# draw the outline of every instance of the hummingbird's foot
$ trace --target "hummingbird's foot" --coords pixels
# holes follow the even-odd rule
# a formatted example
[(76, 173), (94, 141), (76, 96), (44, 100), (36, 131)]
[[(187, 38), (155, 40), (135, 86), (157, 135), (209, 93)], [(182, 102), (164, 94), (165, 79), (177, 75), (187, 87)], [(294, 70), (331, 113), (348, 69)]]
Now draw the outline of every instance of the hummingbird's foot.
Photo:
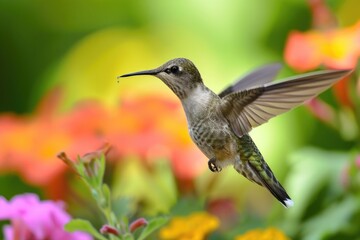
[(219, 172), (223, 169), (221, 167), (216, 165), (216, 160), (215, 158), (211, 158), (208, 162), (208, 165), (209, 169), (213, 172)]

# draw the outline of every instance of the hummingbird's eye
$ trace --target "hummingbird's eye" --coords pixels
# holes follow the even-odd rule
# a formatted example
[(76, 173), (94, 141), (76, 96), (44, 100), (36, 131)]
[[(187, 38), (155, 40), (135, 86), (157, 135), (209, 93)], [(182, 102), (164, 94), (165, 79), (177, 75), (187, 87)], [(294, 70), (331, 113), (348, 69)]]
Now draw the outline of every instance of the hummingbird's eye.
[(170, 66), (172, 67), (166, 69), (165, 72), (169, 74), (171, 74), (169, 73), (175, 74), (179, 72), (179, 67), (175, 65), (174, 66)]
[(170, 68), (172, 74), (173, 73), (177, 73), (179, 71), (179, 67), (177, 66), (173, 66)]

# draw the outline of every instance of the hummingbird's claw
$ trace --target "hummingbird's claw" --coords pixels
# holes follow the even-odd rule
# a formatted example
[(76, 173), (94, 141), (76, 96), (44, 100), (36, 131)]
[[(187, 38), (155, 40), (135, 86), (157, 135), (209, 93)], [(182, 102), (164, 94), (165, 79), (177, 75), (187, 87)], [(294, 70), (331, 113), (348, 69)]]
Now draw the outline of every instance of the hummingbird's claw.
[(216, 165), (216, 160), (217, 159), (213, 158), (208, 161), (208, 165), (209, 169), (213, 172), (219, 172), (223, 169), (222, 168)]

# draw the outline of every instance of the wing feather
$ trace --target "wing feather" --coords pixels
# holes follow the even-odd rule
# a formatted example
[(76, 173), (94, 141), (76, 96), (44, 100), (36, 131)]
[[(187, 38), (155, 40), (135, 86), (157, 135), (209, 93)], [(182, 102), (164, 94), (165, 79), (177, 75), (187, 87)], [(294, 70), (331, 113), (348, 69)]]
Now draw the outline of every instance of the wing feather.
[(279, 82), (271, 83), (265, 83), (264, 85), (245, 90), (238, 92), (234, 92), (224, 96), (220, 108), (224, 116), (230, 124), (233, 130), (239, 137), (247, 133), (253, 128), (266, 122), (273, 117), (288, 111), (293, 108), (301, 104), (305, 101), (317, 95), (328, 88), (338, 80), (349, 74), (352, 70), (329, 70), (327, 71), (321, 71), (302, 75)]
[(260, 86), (272, 81), (276, 76), (280, 70), (282, 66), (282, 65), (278, 63), (273, 63), (275, 64), (269, 64), (259, 68), (244, 76), (235, 81), (235, 84), (232, 85), (223, 90), (219, 95), (222, 98), (227, 95), (231, 93), (244, 90), (253, 87)]

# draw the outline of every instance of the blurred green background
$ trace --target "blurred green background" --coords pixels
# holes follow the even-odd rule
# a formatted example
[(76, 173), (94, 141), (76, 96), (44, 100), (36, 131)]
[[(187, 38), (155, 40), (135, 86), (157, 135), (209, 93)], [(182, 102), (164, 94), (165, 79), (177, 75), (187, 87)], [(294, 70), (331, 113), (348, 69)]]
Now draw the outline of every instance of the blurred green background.
[[(98, 64), (107, 66), (109, 71), (120, 74), (127, 70), (155, 66), (171, 58), (183, 56), (193, 60), (200, 69), (206, 82), (215, 90), (220, 90), (227, 84), (246, 71), (261, 64), (276, 61), (282, 61), (282, 52), (288, 31), (292, 29), (307, 29), (310, 25), (310, 13), (305, 1), (286, 1), (275, 0), (266, 2), (260, 1), (215, 1), (211, 3), (196, 1), (169, 2), (163, 1), (57, 1), (50, 2), (42, 1), (1, 1), (1, 64), (2, 80), (1, 111), (29, 112), (33, 109), (46, 86), (63, 81), (74, 84), (94, 85), (89, 78), (86, 83), (58, 77), (61, 73), (72, 68), (79, 71), (91, 72), (91, 66), (97, 66), (98, 72), (102, 70)], [(114, 76), (108, 74), (97, 84), (110, 85), (112, 90), (120, 86), (114, 84)], [(81, 61), (71, 64), (72, 57), (79, 57)], [(150, 63), (145, 61), (145, 57), (152, 59)], [(108, 62), (104, 63), (100, 62), (101, 57)], [(110, 75), (110, 79), (104, 78)], [(122, 47), (126, 49), (117, 50)]]
[[(55, 88), (61, 88), (62, 97), (55, 110), (59, 114), (67, 115), (80, 102), (89, 100), (99, 102), (109, 109), (114, 109), (125, 98), (135, 99), (150, 95), (157, 95), (179, 104), (169, 89), (157, 79), (149, 77), (122, 79), (118, 83), (116, 77), (124, 73), (153, 68), (172, 58), (179, 57), (189, 58), (196, 64), (207, 86), (218, 93), (240, 76), (264, 64), (280, 61), (284, 66), (278, 78), (297, 74), (284, 60), (284, 51), (288, 36), (292, 30), (307, 31), (313, 28), (313, 14), (308, 1), (300, 0), (206, 1), (202, 0), (168, 1), (163, 0), (141, 1), (90, 0), (70, 1), (20, 0), (16, 1), (0, 0), (0, 68), (1, 75), (0, 113), (5, 114), (10, 112), (20, 116), (36, 116), (36, 110), (46, 95)], [(206, 209), (206, 203), (219, 199), (235, 199), (235, 208), (238, 214), (237, 221), (215, 234), (211, 239), (230, 239), (237, 234), (256, 227), (276, 226), (295, 239), (360, 239), (358, 225), (360, 221), (359, 175), (356, 160), (359, 153), (359, 137), (357, 133), (349, 135), (345, 129), (349, 125), (352, 132), (358, 132), (358, 103), (357, 93), (352, 93), (354, 108), (346, 108), (334, 98), (332, 91), (328, 91), (320, 96), (336, 110), (342, 120), (340, 127), (331, 127), (318, 120), (307, 108), (301, 107), (274, 119), (268, 123), (253, 130), (251, 134), (269, 164), (295, 202), (294, 209), (284, 209), (263, 189), (248, 182), (231, 168), (226, 169), (216, 177), (206, 170), (207, 162), (202, 158), (202, 171), (191, 182), (190, 192), (187, 181), (175, 181), (168, 204), (160, 210), (150, 204), (143, 208), (141, 196), (133, 189), (124, 190), (124, 185), (132, 175), (139, 175), (138, 166), (127, 166), (128, 172), (115, 167), (107, 179), (117, 194), (136, 199), (136, 213), (152, 215), (171, 211), (174, 215), (193, 211), (186, 207), (187, 203), (199, 202), (199, 209)], [(356, 0), (330, 0), (324, 2), (336, 19), (338, 28), (354, 25), (360, 18), (360, 3)], [(7, 171), (5, 166), (0, 181), (0, 194), (9, 197), (25, 191), (35, 191), (42, 194), (43, 186), (27, 182), (17, 170)], [(76, 203), (72, 213), (92, 217), (77, 208)], [(341, 181), (344, 174), (349, 178), (346, 187)], [(133, 155), (122, 158), (138, 159)], [(350, 85), (355, 88), (355, 77)], [(183, 134), (187, 135), (184, 122)], [(172, 122), (171, 115), (165, 119)], [(164, 116), (167, 112), (155, 113)], [(177, 115), (184, 119), (183, 112)], [(63, 150), (60, 145), (56, 152)], [(66, 200), (67, 192), (62, 197)], [(84, 122), (92, 120), (84, 118)]]

